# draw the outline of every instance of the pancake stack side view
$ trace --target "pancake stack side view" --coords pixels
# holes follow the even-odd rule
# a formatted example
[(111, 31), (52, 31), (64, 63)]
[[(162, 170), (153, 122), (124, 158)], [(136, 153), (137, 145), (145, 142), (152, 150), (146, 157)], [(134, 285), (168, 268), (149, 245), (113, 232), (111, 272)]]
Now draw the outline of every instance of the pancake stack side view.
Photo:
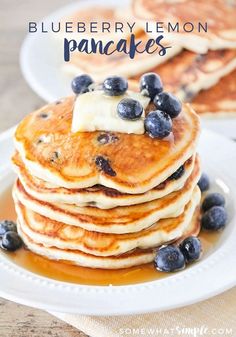
[[(72, 127), (78, 96), (66, 98), (52, 104), (47, 105), (25, 117), (16, 129), (15, 142), (16, 151), (12, 160), (18, 177), (13, 190), (13, 194), (16, 208), (18, 231), (27, 248), (50, 259), (65, 261), (85, 267), (111, 269), (126, 268), (151, 262), (158, 253), (158, 247), (171, 243), (178, 242), (189, 236), (197, 236), (200, 230), (199, 214), (201, 193), (197, 185), (201, 173), (199, 156), (196, 151), (200, 130), (199, 118), (188, 104), (182, 106), (182, 110), (177, 117), (172, 119), (172, 132), (162, 139), (151, 137), (147, 132), (138, 134), (125, 132), (110, 131), (107, 118), (104, 122), (104, 130), (72, 132)], [(106, 100), (107, 96), (99, 89), (94, 91), (82, 93), (85, 99), (94, 95)], [(144, 111), (143, 120), (153, 109), (153, 102), (150, 101)], [(92, 101), (87, 100), (91, 107)]]

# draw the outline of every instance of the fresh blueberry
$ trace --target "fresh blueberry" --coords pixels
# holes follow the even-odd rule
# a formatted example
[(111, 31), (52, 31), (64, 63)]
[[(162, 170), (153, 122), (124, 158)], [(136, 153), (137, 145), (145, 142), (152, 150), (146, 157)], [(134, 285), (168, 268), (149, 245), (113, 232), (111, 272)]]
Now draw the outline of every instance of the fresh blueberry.
[(9, 231), (4, 234), (2, 238), (2, 242), (1, 244), (2, 248), (7, 250), (10, 251), (14, 251), (21, 247), (22, 243), (22, 241), (19, 235), (14, 231)]
[(123, 119), (128, 120), (136, 120), (140, 118), (143, 112), (143, 108), (141, 104), (138, 101), (131, 98), (123, 98), (119, 103), (117, 107), (117, 111), (119, 116)]
[(162, 111), (158, 110), (149, 113), (146, 117), (144, 121), (145, 130), (151, 137), (155, 138), (159, 138), (161, 139), (167, 136), (171, 133), (172, 129), (172, 122), (170, 116), (166, 113)]
[(185, 170), (184, 165), (180, 166), (169, 178), (170, 179), (178, 180), (176, 179), (178, 179), (184, 174)]
[(72, 80), (71, 86), (74, 93), (77, 94), (88, 92), (89, 90), (88, 88), (93, 82), (92, 78), (88, 75), (84, 74), (85, 75), (80, 75), (76, 77)]
[(177, 117), (181, 111), (182, 107), (182, 105), (179, 99), (171, 93), (161, 92), (161, 93), (155, 96), (154, 101), (155, 106), (160, 110), (164, 111), (169, 114), (170, 117), (173, 118)]
[(163, 91), (163, 85), (160, 76), (155, 73), (147, 73), (143, 75), (140, 80), (140, 90), (144, 95), (149, 97), (153, 100), (155, 96)]
[(210, 183), (208, 175), (204, 173), (203, 172), (198, 182), (198, 185), (201, 191), (203, 192), (209, 189), (210, 185)]
[(186, 263), (187, 262), (191, 262), (196, 260), (199, 259), (199, 258), (201, 254), (201, 250), (202, 246), (201, 245), (201, 241), (196, 237), (191, 236), (187, 238), (180, 244), (180, 246), (179, 247), (185, 258)]
[(128, 88), (128, 84), (127, 80), (122, 77), (118, 76), (111, 76), (113, 77), (108, 77), (103, 83), (103, 89), (106, 94), (110, 96), (119, 96), (124, 94)]
[(16, 232), (17, 230), (17, 228), (15, 222), (8, 220), (4, 220), (0, 222), (0, 237), (1, 237), (7, 232), (12, 231)]
[(221, 206), (213, 206), (207, 211), (203, 214), (201, 221), (202, 228), (209, 230), (218, 230), (224, 227), (226, 223), (227, 219), (227, 214), (225, 208)]
[(225, 200), (224, 196), (219, 193), (209, 193), (205, 198), (202, 204), (202, 209), (204, 212), (210, 209), (211, 207), (216, 206), (224, 206), (225, 204)]
[(155, 266), (158, 270), (168, 272), (176, 271), (184, 268), (185, 266), (185, 260), (184, 256), (178, 247), (171, 245), (167, 246), (166, 246), (159, 249), (155, 258), (154, 263)]

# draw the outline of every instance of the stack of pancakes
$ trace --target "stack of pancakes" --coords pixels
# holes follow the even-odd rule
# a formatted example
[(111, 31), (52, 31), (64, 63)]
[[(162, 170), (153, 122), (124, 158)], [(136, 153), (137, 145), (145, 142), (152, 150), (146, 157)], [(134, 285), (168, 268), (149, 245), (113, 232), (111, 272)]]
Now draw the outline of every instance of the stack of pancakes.
[[(214, 117), (230, 117), (235, 115), (236, 111), (235, 99), (236, 87), (235, 73), (236, 65), (236, 6), (234, 1), (218, 0), (201, 1), (189, 0), (173, 0), (169, 1), (159, 0), (131, 0), (130, 8), (123, 12), (128, 15), (120, 21), (128, 21), (136, 23), (134, 32), (138, 41), (142, 40), (144, 45), (148, 38), (155, 38), (162, 33), (155, 32), (155, 23), (160, 22), (165, 24), (169, 22), (174, 26), (179, 23), (179, 32), (168, 33), (164, 26), (164, 40), (170, 48), (165, 56), (160, 56), (157, 52), (153, 54), (139, 54), (132, 60), (124, 53), (115, 53), (109, 56), (94, 54), (87, 55), (82, 53), (75, 53), (70, 63), (65, 65), (64, 69), (75, 76), (81, 73), (89, 73), (96, 80), (102, 81), (106, 77), (113, 73), (114, 66), (117, 74), (128, 77), (133, 88), (138, 87), (139, 76), (146, 72), (155, 72), (163, 78), (166, 90), (174, 93), (182, 100), (186, 102), (192, 102), (193, 107), (201, 116)], [(84, 21), (94, 21), (93, 14), (96, 10), (88, 9), (75, 14), (72, 21)], [(100, 8), (100, 13), (104, 21), (116, 21), (121, 16), (119, 11), (110, 9), (109, 15), (105, 8)], [(186, 21), (192, 23), (196, 29), (188, 34), (181, 28)], [(199, 22), (209, 24), (207, 33), (197, 32), (196, 28)], [(99, 39), (111, 39), (120, 38), (120, 36), (105, 34), (100, 34)], [(149, 25), (149, 33), (144, 33), (147, 21)], [(130, 33), (126, 30), (122, 37), (127, 38)]]
[(69, 97), (36, 111), (24, 118), (17, 128), (15, 135), (16, 152), (13, 158), (14, 166), (18, 176), (13, 192), (18, 219), (18, 231), (29, 250), (52, 259), (61, 260), (87, 267), (112, 269), (125, 268), (153, 261), (158, 247), (171, 242), (178, 242), (188, 235), (199, 235), (199, 213), (200, 191), (197, 185), (200, 175), (200, 166), (196, 148), (200, 130), (199, 119), (188, 104), (184, 105), (181, 114), (173, 120), (173, 132), (166, 138), (161, 140), (152, 138), (146, 134), (141, 135), (101, 131), (71, 133), (73, 107), (75, 97)]

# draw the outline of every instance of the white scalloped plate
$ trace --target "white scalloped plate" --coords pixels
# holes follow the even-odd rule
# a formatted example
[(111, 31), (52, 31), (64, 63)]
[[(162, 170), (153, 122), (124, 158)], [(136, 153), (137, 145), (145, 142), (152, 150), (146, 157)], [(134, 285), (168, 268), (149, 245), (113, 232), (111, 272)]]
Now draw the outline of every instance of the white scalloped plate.
[[(63, 45), (54, 37), (50, 36), (50, 34), (43, 34), (39, 32), (32, 34), (28, 34), (22, 46), (20, 57), (20, 63), (22, 72), (30, 87), (41, 97), (46, 101), (50, 102), (58, 99), (58, 97), (63, 97), (71, 94), (71, 78), (61, 70), (64, 63), (63, 56)], [(204, 118), (202, 119), (204, 127), (206, 127), (216, 132), (219, 132), (229, 138), (235, 138), (236, 121), (236, 117), (229, 117), (225, 118)], [(42, 20), (44, 23), (49, 22), (56, 21), (68, 14), (79, 8), (89, 6), (93, 4), (107, 5), (107, 0), (80, 0), (67, 5), (54, 12)], [(109, 6), (120, 7), (128, 6), (129, 0), (109, 0)]]
[[(235, 213), (236, 191), (236, 144), (212, 132), (204, 131), (201, 138), (199, 149), (202, 159), (204, 169), (210, 176), (215, 189), (221, 191), (226, 196), (229, 221), (213, 251), (207, 253), (202, 260), (183, 271), (174, 274), (166, 278), (155, 281), (134, 285), (124, 286), (89, 286), (66, 283), (57, 281), (36, 275), (16, 265), (7, 258), (0, 254), (0, 296), (16, 302), (50, 311), (54, 311), (95, 315), (113, 315), (143, 313), (170, 309), (187, 305), (206, 299), (222, 292), (236, 285), (236, 218)], [(0, 136), (0, 194), (12, 183), (14, 176), (10, 167), (10, 156), (13, 151), (13, 144), (12, 140), (13, 128)]]

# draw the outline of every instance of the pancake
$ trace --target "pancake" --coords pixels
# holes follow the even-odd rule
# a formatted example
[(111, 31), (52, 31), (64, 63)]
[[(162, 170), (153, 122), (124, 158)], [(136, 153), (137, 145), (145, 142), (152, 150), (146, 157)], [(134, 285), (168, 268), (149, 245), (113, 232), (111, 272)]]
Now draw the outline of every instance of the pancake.
[(236, 117), (236, 70), (224, 77), (213, 87), (205, 91), (201, 91), (193, 100), (191, 104), (196, 112), (201, 116), (209, 118), (217, 118), (221, 117), (225, 118)]
[[(84, 7), (80, 3), (80, 8), (69, 15), (65, 17), (60, 20), (62, 26), (67, 22), (71, 22), (70, 29), (74, 31), (70, 34), (66, 33), (60, 33), (58, 37), (66, 37), (67, 39), (69, 34), (70, 38), (76, 39), (80, 38), (87, 39), (95, 38), (97, 40), (101, 40), (107, 42), (111, 40), (116, 41), (122, 38), (127, 38), (131, 34), (127, 22), (132, 26), (134, 19), (132, 14), (129, 8), (122, 8), (99, 5), (92, 5), (88, 6), (86, 2)], [(133, 26), (132, 31), (133, 33), (138, 34), (142, 29), (140, 25), (137, 23)], [(83, 32), (82, 26), (80, 23), (80, 30), (78, 34), (78, 22), (84, 24), (85, 32)], [(94, 32), (90, 32), (90, 25), (91, 21), (93, 23), (93, 27), (91, 27)], [(122, 26), (123, 24), (122, 31), (118, 28)], [(104, 26), (104, 22), (109, 23), (110, 27), (106, 23)], [(105, 28), (109, 28), (110, 33), (109, 31)], [(125, 16), (123, 15), (125, 10)]]
[[(200, 130), (199, 118), (189, 105), (184, 105), (182, 111), (178, 117), (173, 120), (173, 132), (166, 138), (161, 140), (152, 138), (145, 134), (139, 135), (114, 132), (110, 142), (102, 145), (99, 141), (99, 136), (105, 132), (82, 132), (72, 133), (71, 128), (74, 97), (70, 97), (58, 102), (47, 105), (25, 117), (17, 128), (15, 135), (15, 146), (30, 174), (57, 186), (68, 188), (86, 188), (98, 184), (115, 189), (122, 192), (131, 194), (144, 193), (163, 182), (169, 177), (195, 153)], [(96, 166), (96, 160), (97, 156), (102, 156), (113, 170), (107, 171)]]
[(184, 172), (182, 176), (177, 179), (170, 177), (162, 183), (146, 193), (140, 194), (126, 194), (113, 189), (98, 185), (84, 189), (68, 189), (61, 187), (57, 187), (38, 178), (31, 176), (20, 158), (18, 153), (16, 153), (13, 158), (14, 168), (26, 192), (35, 198), (42, 201), (56, 203), (61, 203), (74, 204), (81, 207), (86, 206), (98, 207), (104, 209), (120, 206), (129, 206), (146, 202), (163, 197), (170, 193), (181, 189), (190, 175), (193, 169), (195, 161), (195, 157), (192, 157), (184, 163)]
[(198, 160), (193, 171), (183, 187), (180, 191), (173, 192), (165, 197), (141, 204), (137, 205), (118, 207), (106, 210), (93, 207), (78, 207), (80, 206), (58, 203), (56, 204), (40, 201), (29, 195), (24, 189), (19, 180), (17, 180), (13, 193), (14, 197), (18, 200), (25, 206), (35, 212), (54, 220), (62, 222), (66, 224), (81, 227), (88, 230), (106, 233), (115, 233), (119, 234), (126, 233), (137, 232), (148, 227), (163, 218), (176, 217), (182, 213), (185, 206), (190, 200), (194, 189), (195, 188), (200, 177), (200, 166)]
[(36, 243), (49, 247), (56, 247), (65, 250), (79, 250), (97, 256), (109, 256), (122, 254), (138, 248), (143, 249), (152, 248), (180, 238), (187, 229), (193, 216), (195, 210), (199, 205), (201, 193), (198, 186), (194, 191), (190, 201), (185, 207), (183, 212), (179, 217), (164, 219), (159, 221), (147, 229), (135, 233), (125, 234), (107, 234), (84, 230), (83, 228), (66, 225), (64, 223), (51, 220), (36, 213), (28, 209), (19, 202), (16, 202), (16, 209), (19, 222), (23, 231), (27, 235)]
[[(234, 1), (218, 0), (198, 0), (197, 2), (194, 0), (173, 0), (169, 1), (159, 0), (133, 0), (132, 5), (134, 15), (143, 25), (147, 22), (153, 22), (153, 27), (156, 21), (160, 22), (164, 22), (166, 28), (164, 33), (173, 44), (193, 51), (199, 53), (205, 53), (210, 49), (214, 50), (219, 49), (230, 48), (228, 49), (236, 48), (236, 7)], [(195, 28), (192, 32), (185, 33), (182, 27), (187, 22), (191, 22)], [(169, 21), (174, 28), (176, 23), (179, 23), (179, 32), (169, 32), (166, 26)], [(198, 24), (199, 22), (203, 23), (208, 22), (208, 30), (205, 34), (201, 29), (198, 33)], [(157, 34), (154, 29), (152, 35), (156, 36)]]
[[(233, 71), (236, 67), (236, 50), (230, 50), (210, 51), (206, 54), (196, 54), (190, 51), (184, 50), (178, 55), (161, 65), (150, 70), (152, 72), (158, 73), (163, 80), (165, 91), (169, 91), (176, 94), (181, 100), (188, 102), (192, 100), (192, 98), (196, 96), (200, 90), (207, 89), (216, 84), (220, 79)], [(137, 82), (139, 81), (140, 75), (130, 78), (131, 81)], [(208, 100), (210, 105), (210, 100)]]
[[(54, 247), (48, 247), (38, 243), (35, 243), (24, 231), (19, 221), (18, 220), (17, 228), (20, 235), (28, 249), (29, 249), (35, 253), (46, 257), (50, 259), (56, 260), (60, 260), (86, 267), (94, 268), (111, 269), (115, 269), (128, 268), (134, 266), (148, 263), (153, 261), (156, 255), (156, 249), (148, 249), (144, 250), (140, 249), (136, 249), (130, 252), (116, 256), (111, 256), (107, 257), (97, 256), (91, 254), (85, 253), (79, 250), (65, 250)], [(194, 214), (191, 222), (186, 230), (188, 236), (190, 235), (197, 236), (200, 230), (199, 211), (198, 207), (194, 213)], [(187, 234), (183, 233), (183, 238)]]
[[(107, 77), (114, 73), (114, 68), (117, 75), (128, 77), (133, 76), (150, 70), (150, 68), (155, 67), (165, 62), (176, 55), (181, 51), (181, 48), (173, 45), (172, 48), (168, 49), (166, 55), (162, 56), (158, 54), (159, 49), (153, 53), (137, 53), (133, 59), (123, 52), (115, 52), (109, 55), (97, 53), (86, 54), (77, 52), (72, 54), (70, 61), (64, 64), (62, 70), (72, 77), (85, 73), (90, 75), (95, 81), (103, 81)], [(142, 32), (135, 35), (137, 42), (142, 41), (137, 50), (143, 51), (147, 42), (150, 37), (143, 32)], [(154, 45), (153, 50), (157, 47)]]

